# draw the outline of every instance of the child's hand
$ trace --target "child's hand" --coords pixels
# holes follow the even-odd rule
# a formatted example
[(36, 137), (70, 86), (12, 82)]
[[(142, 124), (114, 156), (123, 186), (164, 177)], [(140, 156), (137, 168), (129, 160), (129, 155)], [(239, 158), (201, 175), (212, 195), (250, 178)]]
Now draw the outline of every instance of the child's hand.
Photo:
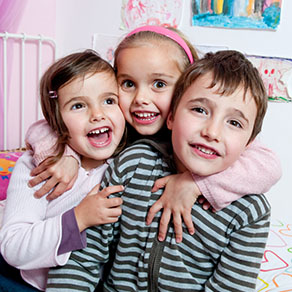
[(48, 165), (46, 160), (37, 167), (31, 171), (31, 175), (34, 176), (28, 183), (30, 187), (33, 187), (45, 180), (47, 180), (43, 186), (37, 191), (34, 194), (35, 197), (40, 198), (46, 194), (50, 191), (53, 190), (47, 197), (47, 200), (52, 200), (58, 197), (68, 190), (71, 189), (78, 176), (78, 170), (79, 166), (77, 160), (71, 156), (64, 156), (58, 161), (54, 164)]
[(100, 185), (94, 187), (88, 195), (80, 202), (78, 206), (74, 208), (75, 215), (80, 232), (91, 226), (105, 224), (109, 223), (113, 223), (117, 221), (122, 212), (120, 205), (122, 204), (122, 199), (118, 197), (112, 198), (107, 198), (110, 194), (119, 192), (124, 190), (122, 185), (108, 187), (99, 192), (98, 193)]
[(198, 204), (199, 202), (202, 206), (204, 210), (212, 209), (210, 210), (214, 212), (215, 212), (215, 210), (207, 200), (204, 196), (200, 196), (198, 199)]
[(152, 221), (156, 213), (163, 208), (163, 213), (160, 222), (158, 238), (162, 242), (165, 238), (169, 222), (172, 214), (173, 219), (174, 229), (176, 236), (176, 242), (182, 242), (182, 217), (190, 234), (194, 234), (194, 226), (192, 221), (191, 212), (192, 207), (200, 194), (200, 191), (193, 179), (190, 172), (185, 172), (185, 173), (168, 176), (157, 180), (152, 190), (154, 192), (161, 188), (165, 187), (164, 193), (161, 197), (150, 209), (147, 216), (146, 223), (149, 225)]

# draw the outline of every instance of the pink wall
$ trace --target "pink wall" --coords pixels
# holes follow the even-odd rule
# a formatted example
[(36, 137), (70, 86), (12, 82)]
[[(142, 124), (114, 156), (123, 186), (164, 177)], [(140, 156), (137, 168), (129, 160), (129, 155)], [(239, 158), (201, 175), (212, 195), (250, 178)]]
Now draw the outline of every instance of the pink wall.
[[(17, 2), (23, 8), (17, 13), (13, 13), (14, 6), (6, 6), (6, 11), (0, 11), (0, 13), (4, 13), (6, 17), (13, 17), (13, 22), (9, 24), (7, 29), (2, 27), (2, 32), (6, 31), (10, 33), (24, 33), (28, 35), (42, 35), (48, 37), (55, 38), (56, 24), (56, 0), (13, 0), (13, 3)], [(21, 135), (21, 109), (20, 111), (21, 95), (20, 83), (21, 75), (21, 69), (17, 66), (21, 59), (21, 40), (17, 41), (8, 40), (7, 44), (8, 54), (8, 92), (7, 108), (8, 110), (8, 130), (9, 134), (7, 140), (7, 149), (16, 148), (24, 144)], [(37, 111), (38, 87), (38, 76), (37, 63), (38, 55), (38, 41), (27, 41), (25, 48), (25, 82), (24, 91), (25, 95), (24, 110), (24, 129), (25, 133), (31, 123), (38, 119)], [(42, 52), (42, 73), (52, 61), (54, 56), (52, 46), (45, 43)], [(3, 121), (0, 117), (1, 124), (0, 131), (0, 149), (3, 149)], [(7, 1), (11, 2), (11, 0), (0, 0), (0, 5)], [(3, 105), (3, 95), (1, 91), (1, 105)], [(2, 49), (1, 54), (1, 68), (2, 66)], [(2, 16), (0, 14), (0, 23)]]

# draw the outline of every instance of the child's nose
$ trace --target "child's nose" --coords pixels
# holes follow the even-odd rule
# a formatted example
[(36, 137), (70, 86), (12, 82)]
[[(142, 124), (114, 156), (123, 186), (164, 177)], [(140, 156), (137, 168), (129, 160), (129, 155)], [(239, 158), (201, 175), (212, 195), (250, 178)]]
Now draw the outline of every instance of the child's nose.
[(134, 99), (134, 103), (138, 105), (147, 104), (149, 104), (149, 91), (145, 88), (140, 87), (137, 91)]
[(105, 119), (105, 116), (101, 108), (100, 107), (96, 107), (92, 109), (91, 110), (90, 117), (90, 121), (93, 122), (97, 122), (102, 120)]
[(221, 141), (222, 137), (222, 129), (221, 125), (218, 121), (211, 119), (206, 123), (206, 124), (204, 128), (203, 129), (202, 133), (204, 137), (210, 140), (216, 140), (217, 142)]

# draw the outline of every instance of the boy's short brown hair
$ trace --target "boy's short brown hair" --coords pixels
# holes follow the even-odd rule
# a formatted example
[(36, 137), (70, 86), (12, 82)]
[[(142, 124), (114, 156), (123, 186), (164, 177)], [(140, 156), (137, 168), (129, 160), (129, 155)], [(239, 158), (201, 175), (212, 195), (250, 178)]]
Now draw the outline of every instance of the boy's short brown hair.
[(175, 88), (171, 106), (171, 111), (174, 115), (181, 98), (187, 89), (200, 77), (210, 72), (213, 74), (213, 80), (208, 88), (212, 88), (219, 83), (218, 93), (222, 95), (232, 95), (238, 87), (242, 86), (244, 90), (244, 99), (247, 91), (249, 91), (257, 106), (257, 115), (255, 121), (254, 128), (248, 143), (250, 143), (257, 135), (261, 130), (263, 121), (267, 108), (268, 99), (265, 87), (258, 71), (248, 59), (240, 52), (232, 50), (227, 50), (214, 53), (208, 53), (201, 59), (193, 63), (181, 76), (177, 82)]

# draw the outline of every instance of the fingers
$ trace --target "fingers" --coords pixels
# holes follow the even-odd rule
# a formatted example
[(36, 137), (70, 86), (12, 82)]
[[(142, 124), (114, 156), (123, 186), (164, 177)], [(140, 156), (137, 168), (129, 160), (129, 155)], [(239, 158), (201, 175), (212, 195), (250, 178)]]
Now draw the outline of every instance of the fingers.
[(50, 177), (51, 175), (50, 173), (46, 172), (41, 172), (41, 173), (37, 175), (31, 179), (29, 180), (28, 185), (29, 187), (33, 187), (44, 181)]
[(159, 178), (161, 179), (156, 180), (152, 189), (152, 192), (156, 192), (158, 190), (162, 188), (164, 188), (167, 183), (169, 179), (168, 175), (167, 177)]
[(188, 213), (183, 214), (183, 220), (187, 228), (190, 235), (192, 235), (196, 232), (195, 231), (194, 225), (192, 219), (191, 212), (186, 212)]
[(60, 183), (56, 185), (54, 190), (47, 196), (47, 200), (50, 201), (51, 201), (57, 198), (63, 194), (67, 189), (67, 185), (62, 183)]
[[(107, 200), (106, 205), (107, 208), (113, 208), (114, 211), (114, 208), (119, 207), (123, 202), (122, 198), (116, 197), (115, 198), (111, 198)], [(114, 216), (119, 216), (120, 214), (116, 215)]]
[(38, 190), (34, 193), (34, 195), (36, 198), (40, 198), (42, 197), (49, 192), (54, 188), (55, 188), (55, 187), (58, 182), (53, 178), (50, 179)]
[[(183, 237), (182, 216), (180, 212), (176, 212), (172, 214), (171, 214), (171, 212), (167, 210), (165, 210), (162, 215), (160, 222), (158, 238), (159, 241), (163, 241), (165, 239), (169, 224), (171, 216), (172, 215), (175, 235), (176, 241), (178, 243), (182, 242)], [(192, 218), (190, 213), (186, 213), (183, 217), (184, 222), (189, 232), (192, 236), (195, 232), (194, 225), (192, 221)]]
[(97, 184), (97, 185), (92, 188), (92, 190), (87, 194), (89, 195), (93, 195), (99, 192), (100, 186), (100, 184)]
[[(71, 189), (75, 182), (77, 178), (77, 175), (72, 178), (72, 179), (69, 177), (63, 177), (63, 181), (60, 181), (60, 177), (59, 176), (51, 177), (50, 180), (52, 180), (52, 185), (54, 181), (55, 183), (54, 190), (47, 196), (47, 200), (51, 201), (57, 198), (67, 191)], [(53, 187), (52, 188), (53, 190)]]
[(119, 205), (118, 207), (113, 208), (108, 211), (108, 219), (111, 220), (118, 220), (118, 218), (122, 213), (122, 209)]
[(114, 186), (110, 186), (105, 188), (101, 191), (99, 192), (99, 196), (100, 195), (106, 198), (107, 197), (111, 194), (120, 192), (124, 190), (124, 187), (121, 185), (118, 185)]
[(42, 163), (38, 166), (33, 169), (30, 174), (32, 176), (36, 176), (45, 171), (48, 167), (44, 161), (43, 163)]
[(168, 226), (171, 216), (171, 211), (169, 209), (165, 209), (167, 210), (164, 210), (162, 215), (161, 218), (159, 226), (159, 230), (158, 239), (159, 241), (163, 241), (165, 238), (167, 232)]
[(211, 205), (204, 196), (199, 196), (198, 199), (198, 201), (202, 206), (204, 210), (208, 210), (211, 206)]
[(76, 174), (72, 179), (67, 186), (65, 191), (66, 191), (70, 190), (73, 186), (76, 180), (77, 180), (78, 174)]
[[(112, 186), (106, 188), (99, 192), (100, 186), (100, 184), (97, 184), (90, 192), (88, 195), (88, 196), (92, 195), (96, 195), (102, 198), (107, 198), (105, 205), (106, 208), (115, 208), (121, 205), (123, 201), (122, 200), (120, 197), (108, 198), (109, 195), (123, 191), (124, 187), (122, 185)], [(120, 215), (119, 213), (118, 217)]]
[[(114, 223), (118, 221), (120, 216), (122, 213), (122, 208), (120, 207), (117, 207), (110, 209), (106, 212), (109, 213), (105, 216), (103, 216), (103, 218), (101, 222), (97, 225), (103, 224)], [(96, 225), (95, 223), (94, 225)]]
[(182, 241), (182, 237), (183, 233), (182, 226), (181, 214), (179, 213), (175, 213), (173, 216), (174, 232), (175, 232), (176, 242), (179, 243)]
[(211, 204), (206, 200), (203, 204), (203, 208), (204, 210), (208, 210), (211, 206)]
[(146, 224), (149, 225), (152, 223), (153, 219), (154, 218), (156, 213), (160, 211), (163, 207), (163, 203), (162, 205), (161, 200), (158, 200), (157, 202), (153, 204), (153, 206), (149, 209), (146, 220)]

